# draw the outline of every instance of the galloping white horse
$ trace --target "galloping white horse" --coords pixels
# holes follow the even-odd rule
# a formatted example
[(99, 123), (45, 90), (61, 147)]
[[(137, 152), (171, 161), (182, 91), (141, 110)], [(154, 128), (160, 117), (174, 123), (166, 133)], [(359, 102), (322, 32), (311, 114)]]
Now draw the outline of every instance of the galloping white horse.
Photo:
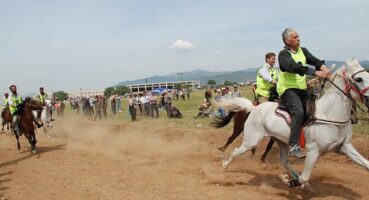
[(245, 152), (255, 147), (266, 135), (275, 138), (279, 146), (280, 152), (280, 162), (290, 173), (293, 179), (289, 181), (287, 176), (282, 176), (281, 179), (290, 186), (294, 186), (303, 185), (301, 187), (312, 190), (308, 182), (315, 163), (319, 156), (327, 152), (332, 151), (345, 154), (354, 161), (369, 170), (369, 161), (364, 158), (353, 146), (351, 142), (352, 133), (352, 129), (350, 121), (350, 114), (352, 103), (352, 99), (358, 99), (365, 103), (368, 108), (369, 104), (369, 73), (364, 70), (360, 65), (357, 60), (350, 60), (341, 68), (336, 71), (331, 79), (326, 83), (322, 94), (316, 102), (316, 116), (317, 120), (311, 125), (304, 128), (307, 158), (306, 156), (304, 169), (301, 176), (293, 170), (288, 161), (289, 148), (287, 144), (290, 132), (290, 129), (285, 120), (273, 113), (277, 107), (277, 103), (269, 102), (264, 103), (256, 107), (249, 100), (242, 98), (234, 98), (220, 102), (220, 106), (231, 111), (237, 111), (244, 110), (251, 112), (249, 117), (245, 123), (244, 130), (243, 142), (240, 147), (234, 149), (228, 159), (223, 160), (223, 167), (227, 168), (233, 159)]
[[(49, 132), (48, 134), (49, 129), (53, 127), (51, 117), (51, 113), (52, 107), (51, 100), (46, 98), (45, 101), (45, 105), (42, 111), (41, 112), (41, 121), (43, 122), (43, 126), (44, 134), (48, 137), (50, 137)], [(37, 111), (33, 111), (33, 113), (36, 117), (37, 115)]]

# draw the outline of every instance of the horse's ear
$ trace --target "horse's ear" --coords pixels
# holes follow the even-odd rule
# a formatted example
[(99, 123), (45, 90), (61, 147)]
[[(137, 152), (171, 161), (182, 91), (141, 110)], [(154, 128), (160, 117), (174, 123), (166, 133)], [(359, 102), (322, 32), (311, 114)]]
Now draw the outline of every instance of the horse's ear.
[(351, 59), (347, 59), (345, 63), (347, 67), (348, 66), (351, 66), (352, 64), (352, 60)]

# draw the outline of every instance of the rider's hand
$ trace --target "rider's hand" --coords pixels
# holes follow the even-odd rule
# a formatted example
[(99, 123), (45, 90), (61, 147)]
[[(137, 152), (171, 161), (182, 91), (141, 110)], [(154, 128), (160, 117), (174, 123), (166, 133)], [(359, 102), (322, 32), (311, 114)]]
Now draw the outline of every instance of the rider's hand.
[(329, 70), (327, 66), (323, 65), (320, 67), (320, 71), (328, 72)]
[(276, 85), (277, 83), (274, 79), (273, 81), (272, 79), (271, 84)]
[(325, 71), (315, 71), (315, 75), (322, 78), (329, 78), (330, 77), (330, 73)]

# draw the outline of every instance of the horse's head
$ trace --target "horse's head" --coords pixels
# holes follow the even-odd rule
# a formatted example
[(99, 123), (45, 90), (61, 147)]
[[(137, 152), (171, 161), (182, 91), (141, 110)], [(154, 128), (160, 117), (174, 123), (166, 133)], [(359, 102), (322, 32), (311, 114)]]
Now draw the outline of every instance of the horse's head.
[(25, 106), (32, 110), (42, 110), (45, 105), (45, 103), (43, 103), (30, 97), (26, 97), (25, 102)]
[(342, 74), (345, 80), (346, 84), (346, 89), (345, 87), (346, 92), (350, 92), (351, 96), (355, 99), (360, 99), (369, 109), (369, 74), (359, 63), (356, 59), (351, 59), (353, 60), (347, 60), (345, 64), (345, 69)]

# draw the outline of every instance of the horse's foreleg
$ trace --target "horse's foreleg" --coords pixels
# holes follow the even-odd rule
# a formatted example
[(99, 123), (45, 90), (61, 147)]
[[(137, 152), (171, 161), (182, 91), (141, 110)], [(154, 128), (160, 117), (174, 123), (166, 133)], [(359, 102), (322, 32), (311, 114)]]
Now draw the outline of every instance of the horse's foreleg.
[(14, 132), (17, 142), (17, 149), (20, 150), (21, 150), (20, 141), (19, 143), (19, 138), (18, 134)]
[(312, 190), (308, 182), (310, 178), (313, 168), (320, 154), (317, 146), (313, 148), (311, 147), (310, 146), (307, 152), (307, 156), (305, 160), (305, 163), (303, 171), (301, 176), (299, 179), (299, 183), (302, 184), (302, 189), (306, 188), (311, 191), (313, 191)]
[(364, 167), (368, 170), (369, 170), (369, 161), (362, 156), (353, 146), (351, 143), (345, 143), (342, 145), (341, 152), (342, 152), (348, 156), (351, 159), (355, 162)]

